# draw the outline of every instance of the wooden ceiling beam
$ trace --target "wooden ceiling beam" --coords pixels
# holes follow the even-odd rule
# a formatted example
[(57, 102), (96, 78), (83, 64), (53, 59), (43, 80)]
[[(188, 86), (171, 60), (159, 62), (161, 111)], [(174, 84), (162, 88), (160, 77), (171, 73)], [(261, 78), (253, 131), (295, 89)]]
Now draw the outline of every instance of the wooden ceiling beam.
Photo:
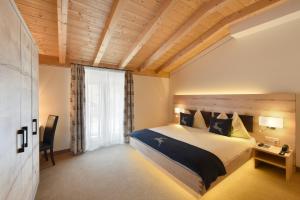
[(59, 61), (59, 57), (55, 56), (51, 56), (42, 54), (39, 54), (39, 64), (51, 65), (56, 66), (68, 67), (69, 66), (69, 62), (66, 60), (67, 61), (63, 64), (62, 65)]
[(163, 19), (169, 12), (176, 3), (178, 1), (174, 0), (165, 0), (164, 4), (162, 6), (155, 16), (148, 24), (144, 31), (140, 34), (138, 38), (122, 61), (121, 60), (120, 68), (125, 68), (128, 64), (140, 50), (148, 41), (151, 37), (157, 30), (160, 26)]
[[(241, 10), (234, 13), (226, 17), (220, 21), (211, 28), (188, 46), (180, 51), (174, 56), (156, 70), (157, 73), (161, 73), (164, 70), (170, 67), (180, 61), (186, 56), (201, 45), (201, 44), (215, 35), (223, 31), (228, 27), (234, 23), (236, 23), (244, 19), (264, 10), (273, 6), (278, 5), (275, 3), (282, 2), (282, 0), (261, 0), (251, 5), (246, 7)], [(183, 63), (187, 62), (187, 60), (185, 60)], [(197, 52), (198, 55), (201, 52)], [(195, 54), (193, 57), (196, 56)]]
[(190, 18), (172, 35), (167, 41), (148, 58), (143, 64), (140, 69), (142, 71), (146, 69), (150, 66), (156, 61), (165, 53), (170, 49), (188, 33), (192, 31), (199, 23), (200, 22), (217, 9), (218, 9), (228, 0), (212, 0), (206, 2), (198, 8)]
[(104, 54), (107, 48), (112, 35), (112, 32), (117, 23), (117, 21), (119, 17), (121, 14), (121, 12), (125, 5), (127, 0), (114, 0), (113, 3), (110, 13), (105, 23), (105, 26), (101, 34), (100, 40), (99, 43), (99, 48), (96, 54), (93, 64), (94, 66), (98, 66), (99, 65)]
[(57, 9), (58, 21), (57, 19), (58, 27), (58, 46), (59, 58), (59, 62), (60, 64), (64, 64), (66, 62), (66, 58), (67, 40), (67, 27), (68, 9), (68, 0), (57, 0)]
[(156, 70), (146, 70), (142, 72), (140, 71), (135, 70), (137, 71), (133, 71), (133, 74), (137, 75), (146, 76), (160, 77), (164, 78), (168, 78), (170, 77), (170, 73), (166, 72), (160, 73), (159, 74), (154, 71)]

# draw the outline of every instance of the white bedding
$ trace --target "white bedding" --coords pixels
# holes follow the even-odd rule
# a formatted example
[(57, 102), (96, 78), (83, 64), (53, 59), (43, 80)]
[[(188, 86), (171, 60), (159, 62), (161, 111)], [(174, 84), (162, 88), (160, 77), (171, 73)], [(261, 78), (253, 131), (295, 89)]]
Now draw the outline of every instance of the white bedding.
[(206, 150), (216, 155), (223, 163), (225, 167), (232, 161), (244, 152), (252, 148), (255, 144), (255, 139), (253, 138), (248, 139), (229, 137), (223, 136), (208, 132), (208, 129), (202, 129), (194, 128), (183, 126), (176, 124), (165, 126), (149, 129), (154, 131), (175, 139), (179, 140), (198, 147)]

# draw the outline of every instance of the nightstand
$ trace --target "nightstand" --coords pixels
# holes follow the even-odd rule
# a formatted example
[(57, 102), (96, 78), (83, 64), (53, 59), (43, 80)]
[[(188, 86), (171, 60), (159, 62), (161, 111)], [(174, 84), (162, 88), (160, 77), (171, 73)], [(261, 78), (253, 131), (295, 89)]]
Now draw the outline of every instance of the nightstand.
[(281, 147), (272, 146), (268, 147), (259, 147), (257, 144), (254, 150), (254, 154), (255, 168), (258, 167), (259, 163), (264, 162), (283, 169), (285, 170), (286, 177), (286, 181), (288, 181), (291, 177), (295, 170), (294, 161), (294, 155), (293, 150), (291, 150), (283, 156), (279, 155), (280, 150), (281, 152)]

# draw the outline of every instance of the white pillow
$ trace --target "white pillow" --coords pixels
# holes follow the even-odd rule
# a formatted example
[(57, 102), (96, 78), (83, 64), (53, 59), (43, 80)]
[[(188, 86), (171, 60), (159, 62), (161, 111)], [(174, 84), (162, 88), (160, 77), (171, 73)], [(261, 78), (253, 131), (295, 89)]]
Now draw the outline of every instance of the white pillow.
[(194, 128), (207, 128), (203, 117), (200, 111), (197, 111), (194, 116), (194, 120), (193, 125)]
[(218, 119), (228, 119), (228, 117), (226, 113), (223, 112), (219, 114), (217, 118)]
[(236, 137), (248, 139), (250, 138), (250, 136), (242, 121), (239, 116), (235, 111), (232, 118), (232, 126), (231, 137)]

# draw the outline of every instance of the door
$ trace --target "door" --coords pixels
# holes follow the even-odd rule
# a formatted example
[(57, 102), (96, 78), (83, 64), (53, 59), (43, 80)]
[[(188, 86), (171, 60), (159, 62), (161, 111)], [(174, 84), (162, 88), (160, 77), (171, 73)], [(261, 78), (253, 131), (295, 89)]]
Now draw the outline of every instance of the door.
[(36, 130), (36, 134), (32, 136), (32, 144), (33, 148), (32, 155), (32, 159), (33, 166), (32, 164), (33, 174), (32, 180), (33, 182), (33, 195), (35, 195), (39, 181), (39, 93), (39, 89), (38, 85), (39, 81), (38, 76), (39, 78), (39, 67), (38, 50), (33, 44), (32, 47), (32, 94), (32, 108), (32, 125), (35, 132)]
[(32, 57), (31, 49), (32, 45), (31, 39), (25, 28), (21, 25), (21, 61), (22, 71), (21, 76), (22, 80), (21, 103), (21, 128), (27, 129), (26, 140), (26, 144), (24, 155), (23, 166), (22, 170), (23, 186), (24, 190), (23, 199), (26, 200), (32, 199), (32, 154), (33, 146), (32, 123), (32, 104), (31, 100), (32, 96), (32, 67), (31, 63)]
[(4, 1), (0, 0), (0, 14), (1, 12), (0, 22), (0, 81), (0, 146), (0, 199), (6, 199), (8, 196), (14, 183), (18, 181), (17, 179), (21, 169), (20, 161), (23, 159), (24, 153), (17, 153), (17, 143), (21, 141), (17, 141), (17, 130), (21, 128), (20, 115), (20, 103), (21, 83), (20, 73), (21, 69), (20, 58), (20, 20), (16, 15), (9, 1), (8, 0)]

